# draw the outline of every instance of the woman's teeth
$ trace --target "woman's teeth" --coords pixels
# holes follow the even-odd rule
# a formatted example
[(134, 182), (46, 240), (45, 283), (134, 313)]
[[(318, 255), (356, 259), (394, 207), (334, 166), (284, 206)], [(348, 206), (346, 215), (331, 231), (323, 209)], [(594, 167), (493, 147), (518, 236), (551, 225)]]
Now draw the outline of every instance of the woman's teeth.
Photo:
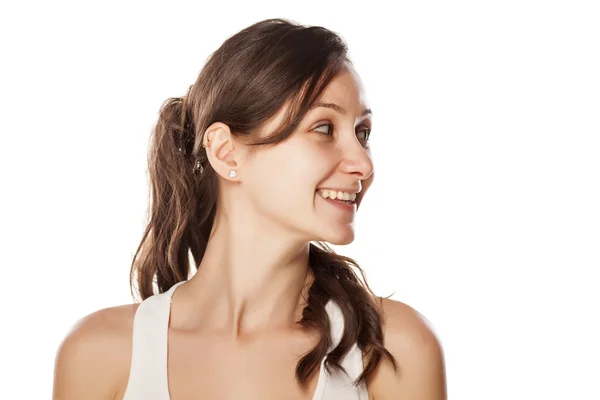
[(356, 193), (351, 193), (339, 191), (324, 189), (318, 189), (317, 191), (321, 197), (325, 199), (329, 199), (347, 202), (350, 203), (354, 202), (356, 198)]

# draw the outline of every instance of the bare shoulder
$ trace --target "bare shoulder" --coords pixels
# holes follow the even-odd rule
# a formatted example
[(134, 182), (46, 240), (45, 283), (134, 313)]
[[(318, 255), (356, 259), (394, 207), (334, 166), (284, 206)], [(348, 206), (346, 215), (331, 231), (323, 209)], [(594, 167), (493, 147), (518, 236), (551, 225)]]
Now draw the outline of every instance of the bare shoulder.
[(133, 319), (139, 304), (136, 303), (101, 309), (85, 316), (77, 321), (60, 344), (56, 353), (54, 369), (53, 400), (85, 399), (94, 400), (112, 400), (128, 378), (130, 365), (133, 325)]
[(423, 400), (447, 400), (446, 387), (445, 362), (442, 347), (432, 328), (431, 323), (419, 312), (403, 302), (381, 298), (384, 340), (385, 348), (394, 356), (399, 369), (395, 372), (392, 364), (384, 358), (369, 385), (369, 391), (373, 400), (383, 400), (401, 398), (411, 399), (416, 398)]

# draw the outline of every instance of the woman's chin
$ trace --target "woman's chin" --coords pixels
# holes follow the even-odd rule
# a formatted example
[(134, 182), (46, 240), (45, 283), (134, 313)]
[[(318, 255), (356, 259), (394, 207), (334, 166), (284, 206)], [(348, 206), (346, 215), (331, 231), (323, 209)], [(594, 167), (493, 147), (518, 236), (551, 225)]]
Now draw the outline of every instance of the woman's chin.
[(353, 242), (354, 241), (354, 237), (350, 238), (344, 239), (343, 240), (331, 241), (328, 243), (339, 246), (347, 245)]
[(347, 229), (339, 230), (335, 231), (331, 231), (326, 234), (322, 235), (322, 239), (321, 240), (337, 246), (347, 245), (353, 242), (355, 238), (355, 234), (354, 230), (352, 226), (348, 226)]

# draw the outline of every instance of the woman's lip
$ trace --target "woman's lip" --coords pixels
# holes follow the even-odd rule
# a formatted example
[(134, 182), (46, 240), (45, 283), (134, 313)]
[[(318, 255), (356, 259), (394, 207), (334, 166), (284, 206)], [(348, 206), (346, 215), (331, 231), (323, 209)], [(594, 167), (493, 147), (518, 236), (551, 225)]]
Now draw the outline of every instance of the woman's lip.
[(354, 211), (357, 209), (357, 205), (356, 201), (350, 204), (345, 203), (335, 200), (330, 199), (326, 199), (319, 195), (319, 197), (330, 204), (335, 206), (343, 210), (348, 211)]

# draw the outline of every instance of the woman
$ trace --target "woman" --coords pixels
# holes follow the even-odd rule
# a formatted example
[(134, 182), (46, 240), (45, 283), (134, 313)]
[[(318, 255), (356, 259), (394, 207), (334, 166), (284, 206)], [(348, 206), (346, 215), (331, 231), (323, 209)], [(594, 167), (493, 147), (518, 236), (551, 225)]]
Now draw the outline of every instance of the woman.
[[(186, 96), (165, 101), (153, 135), (149, 161), (152, 194), (150, 220), (131, 267), (131, 284), (136, 280), (143, 302), (100, 310), (81, 319), (61, 345), (56, 359), (54, 393), (55, 400), (78, 399), (172, 400), (197, 399), (405, 399), (438, 400), (446, 397), (443, 358), (440, 345), (419, 314), (404, 303), (375, 297), (367, 284), (362, 269), (351, 259), (334, 253), (325, 242), (341, 245), (354, 241), (354, 216), (374, 178), (369, 143), (371, 116), (361, 82), (347, 55), (347, 47), (339, 36), (321, 27), (306, 27), (281, 19), (271, 19), (254, 24), (227, 39), (210, 58)], [(190, 279), (190, 252), (197, 270)], [(360, 269), (365, 285), (354, 274), (352, 267)]]

